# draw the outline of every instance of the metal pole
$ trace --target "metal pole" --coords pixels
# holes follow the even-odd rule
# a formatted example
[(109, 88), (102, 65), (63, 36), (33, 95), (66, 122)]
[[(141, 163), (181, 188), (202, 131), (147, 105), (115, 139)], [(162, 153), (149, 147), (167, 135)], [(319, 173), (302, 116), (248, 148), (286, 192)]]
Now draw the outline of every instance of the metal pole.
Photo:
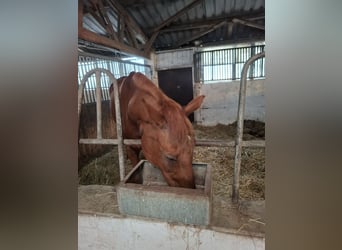
[(246, 96), (247, 76), (247, 72), (250, 65), (256, 60), (265, 56), (265, 51), (255, 55), (250, 58), (244, 65), (242, 70), (240, 83), (239, 100), (238, 106), (237, 125), (237, 130), (235, 146), (235, 153), (234, 174), (233, 178), (232, 197), (232, 202), (236, 204), (239, 202), (239, 184), (240, 174), (241, 158), (242, 146), (243, 130), (244, 120), (245, 102)]
[[(124, 157), (123, 150), (123, 143), (122, 128), (121, 117), (119, 97), (117, 82), (116, 78), (113, 75), (110, 71), (105, 69), (100, 68), (96, 68), (92, 70), (91, 70), (84, 75), (79, 88), (78, 97), (78, 124), (80, 121), (80, 116), (83, 96), (83, 92), (85, 84), (88, 79), (91, 75), (95, 73), (96, 75), (101, 73), (102, 72), (108, 75), (114, 87), (114, 94), (115, 102), (116, 116), (117, 138), (118, 151), (119, 161), (120, 179), (121, 181), (124, 179), (125, 175)], [(97, 96), (97, 101), (98, 103), (98, 99), (101, 103), (101, 97), (99, 98)], [(101, 114), (101, 110), (100, 108), (100, 112)], [(99, 82), (101, 81), (96, 81)]]
[(82, 103), (84, 97), (83, 94), (85, 86), (85, 84), (88, 79), (88, 78), (96, 71), (92, 70), (86, 73), (81, 81), (78, 91), (78, 125), (79, 127), (80, 118)]
[(100, 76), (101, 78), (101, 73), (100, 71), (96, 71), (95, 73), (96, 79), (96, 106), (97, 124), (97, 138), (100, 139), (102, 138), (102, 113), (101, 104), (102, 100), (101, 95), (101, 81)]

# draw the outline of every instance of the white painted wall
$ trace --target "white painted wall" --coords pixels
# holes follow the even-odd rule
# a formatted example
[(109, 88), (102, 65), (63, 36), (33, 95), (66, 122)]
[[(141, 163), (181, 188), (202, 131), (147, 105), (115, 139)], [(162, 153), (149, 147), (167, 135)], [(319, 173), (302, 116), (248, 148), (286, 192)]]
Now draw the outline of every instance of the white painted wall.
[(259, 237), (245, 236), (220, 232), (203, 228), (179, 225), (174, 225), (164, 222), (132, 218), (113, 217), (97, 215), (79, 214), (78, 219), (78, 249), (83, 250), (93, 249), (102, 250), (108, 249), (121, 250), (149, 249), (150, 250), (180, 250), (184, 249), (191, 250), (220, 250), (224, 249), (245, 250), (261, 250), (265, 249), (265, 238)]
[(193, 67), (193, 53), (194, 53), (192, 48), (185, 48), (187, 49), (167, 50), (169, 51), (156, 52), (156, 69), (159, 70), (163, 70), (180, 68)]
[[(237, 120), (237, 113), (239, 89), (240, 81), (232, 81), (230, 82), (221, 82), (209, 84), (204, 84), (194, 83), (194, 97), (203, 94), (206, 96), (201, 109), (195, 112), (195, 123), (208, 126), (213, 126), (219, 123), (228, 125)], [(247, 82), (247, 88), (245, 118), (246, 119), (261, 121), (265, 122), (265, 99), (264, 95), (265, 85), (265, 79), (260, 80), (252, 80)], [(155, 69), (158, 70), (173, 69), (178, 68), (193, 67), (193, 58), (194, 48), (187, 48), (185, 49), (172, 50), (160, 52), (156, 52), (154, 61), (156, 65)]]
[[(197, 93), (206, 95), (202, 106), (197, 115), (197, 123), (208, 126), (212, 126), (219, 123), (224, 124), (230, 124), (237, 120), (237, 115), (238, 101), (240, 81), (232, 81), (232, 82), (205, 84), (197, 84)], [(248, 119), (261, 121), (265, 122), (265, 98), (264, 94), (265, 88), (265, 79), (260, 80), (251, 80), (247, 82), (246, 104), (245, 109), (245, 119)]]

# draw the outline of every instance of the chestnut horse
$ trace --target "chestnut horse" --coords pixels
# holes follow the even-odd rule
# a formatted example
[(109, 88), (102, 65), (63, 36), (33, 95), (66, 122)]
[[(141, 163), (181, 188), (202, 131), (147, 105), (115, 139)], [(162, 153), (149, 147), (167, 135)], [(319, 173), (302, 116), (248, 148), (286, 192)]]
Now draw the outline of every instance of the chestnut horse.
[[(194, 131), (192, 125), (187, 116), (200, 107), (204, 99), (203, 95), (196, 98), (183, 107), (167, 96), (150, 80), (144, 75), (140, 73), (131, 72), (129, 76), (118, 79), (118, 84), (123, 135), (124, 139), (141, 139), (141, 145), (134, 145), (126, 146), (127, 155), (133, 165), (136, 165), (139, 161), (139, 154), (142, 148), (145, 158), (155, 166), (159, 168), (166, 182), (171, 186), (191, 188), (195, 188), (194, 178), (192, 168), (193, 150), (195, 143)], [(115, 111), (113, 85), (109, 88), (110, 94), (110, 106), (113, 117), (115, 121)]]

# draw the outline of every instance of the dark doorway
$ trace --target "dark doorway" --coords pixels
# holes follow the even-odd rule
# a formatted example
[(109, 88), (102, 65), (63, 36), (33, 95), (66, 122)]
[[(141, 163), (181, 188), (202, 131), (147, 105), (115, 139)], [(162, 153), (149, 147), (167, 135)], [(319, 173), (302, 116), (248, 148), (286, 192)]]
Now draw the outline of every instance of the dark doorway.
[[(192, 72), (192, 68), (184, 68), (180, 69), (164, 70), (158, 72), (159, 87), (165, 94), (177, 102), (182, 106), (187, 105), (193, 98), (193, 89)], [(189, 116), (190, 121), (193, 122), (194, 120), (194, 113)]]

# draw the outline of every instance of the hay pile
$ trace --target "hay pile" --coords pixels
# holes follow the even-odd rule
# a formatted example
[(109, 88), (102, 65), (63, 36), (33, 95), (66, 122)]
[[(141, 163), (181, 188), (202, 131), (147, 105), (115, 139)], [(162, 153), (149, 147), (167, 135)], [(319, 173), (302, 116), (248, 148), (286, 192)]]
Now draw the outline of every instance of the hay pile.
[[(220, 147), (201, 147), (197, 146), (194, 151), (194, 162), (203, 162), (211, 165), (212, 171), (213, 195), (228, 200), (231, 196), (231, 192), (234, 163), (234, 148)], [(242, 160), (240, 182), (240, 198), (248, 200), (256, 200), (265, 198), (265, 187), (264, 183), (265, 173), (265, 148), (244, 148), (242, 155)], [(79, 184), (84, 185), (94, 184), (105, 185), (115, 185), (119, 183), (119, 171), (117, 147), (113, 146), (113, 150), (105, 155), (96, 158), (84, 167), (79, 170)], [(236, 131), (236, 123), (229, 125), (218, 124), (218, 125), (209, 127), (194, 125), (195, 134), (197, 139), (230, 140), (234, 139)], [(244, 140), (264, 139), (265, 131), (264, 123), (245, 120)], [(125, 162), (126, 170), (126, 175), (133, 167), (127, 159)]]
[[(219, 196), (226, 200), (230, 199), (232, 191), (235, 147), (196, 147), (194, 151), (194, 162), (204, 162), (210, 164), (212, 169), (212, 175), (213, 191), (214, 195)], [(240, 174), (240, 198), (248, 200), (254, 200), (265, 199), (265, 148), (243, 148)], [(215, 126), (208, 127), (196, 125), (194, 127), (196, 138), (201, 139), (226, 140), (234, 140), (236, 132), (236, 121), (235, 123), (228, 125), (219, 124)], [(264, 139), (265, 133), (265, 124), (257, 121), (246, 120), (244, 123), (244, 131), (243, 140), (259, 140)]]
[[(79, 185), (115, 185), (119, 183), (120, 179), (118, 151), (117, 146), (113, 146), (113, 149), (109, 152), (99, 157), (97, 157), (85, 166), (80, 169), (78, 174), (79, 178)], [(125, 161), (125, 172), (127, 175), (133, 167), (129, 160), (127, 158)]]

